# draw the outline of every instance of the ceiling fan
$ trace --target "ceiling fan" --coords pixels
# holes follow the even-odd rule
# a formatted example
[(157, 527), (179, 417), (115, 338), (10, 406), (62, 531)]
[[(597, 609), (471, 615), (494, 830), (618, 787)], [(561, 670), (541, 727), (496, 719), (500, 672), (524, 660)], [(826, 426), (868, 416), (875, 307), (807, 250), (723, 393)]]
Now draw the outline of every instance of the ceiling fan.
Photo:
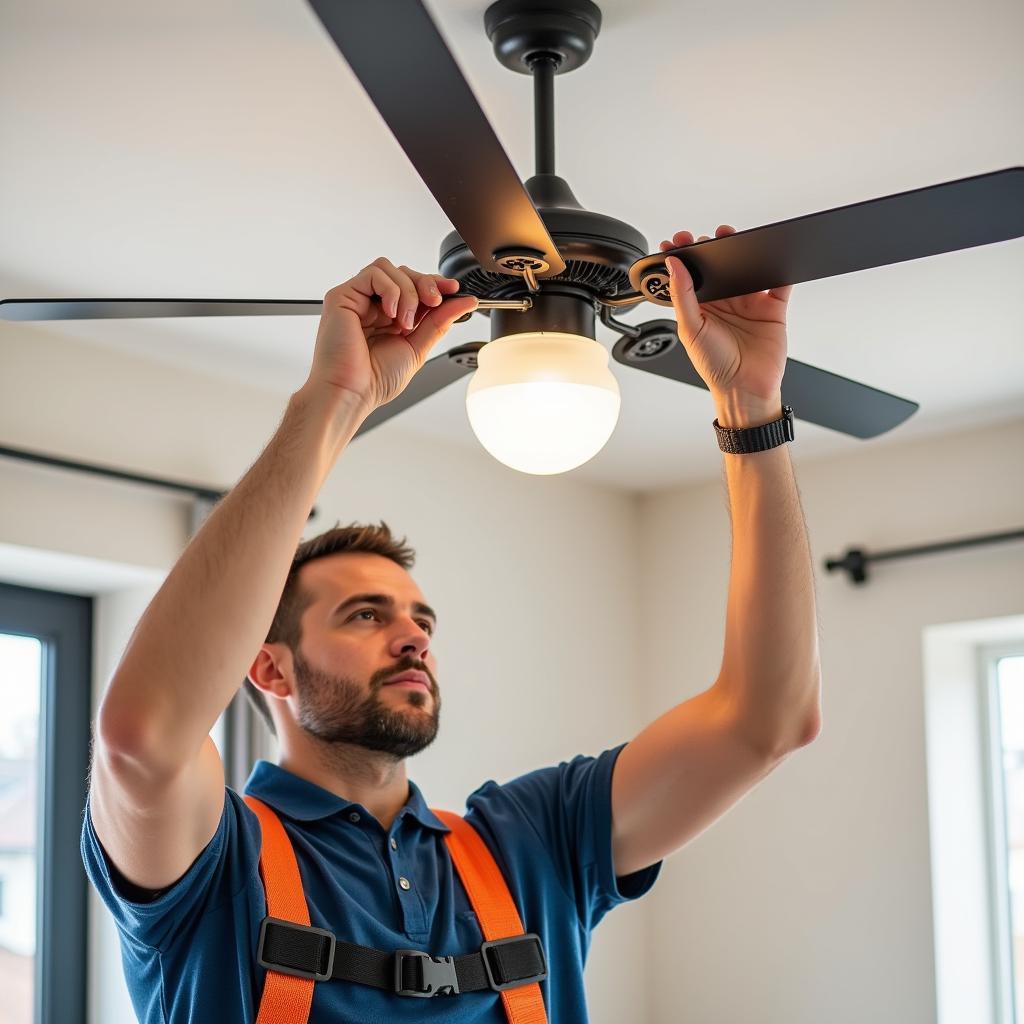
[[(671, 307), (664, 256), (677, 254), (689, 270), (701, 303), (1011, 239), (1024, 234), (1024, 167), (1013, 167), (791, 219), (650, 255), (643, 234), (617, 218), (584, 209), (555, 169), (553, 79), (588, 61), (601, 25), (601, 10), (590, 0), (499, 0), (488, 7), (483, 20), (498, 60), (508, 69), (533, 76), (537, 173), (522, 183), (421, 0), (308, 0), (312, 8), (455, 229), (440, 243), (439, 272), (460, 282), (460, 294), (474, 294), (490, 318), (492, 342), (509, 336), (552, 332), (594, 341), (596, 317), (621, 335), (610, 353), (618, 363), (706, 389), (677, 337), (675, 319), (658, 319), (634, 326), (615, 320), (614, 311), (645, 301)], [(782, 383), (782, 398), (800, 418), (861, 439), (877, 436), (904, 422), (918, 407), (916, 403), (789, 358)], [(320, 314), (321, 301), (174, 299), (0, 299), (0, 317), (10, 320), (66, 320), (111, 318)], [(457, 346), (427, 361), (402, 394), (367, 417), (357, 434), (362, 434), (478, 368), (478, 354), (488, 341)], [(444, 117), (423, 117), (414, 98), (424, 96)]]

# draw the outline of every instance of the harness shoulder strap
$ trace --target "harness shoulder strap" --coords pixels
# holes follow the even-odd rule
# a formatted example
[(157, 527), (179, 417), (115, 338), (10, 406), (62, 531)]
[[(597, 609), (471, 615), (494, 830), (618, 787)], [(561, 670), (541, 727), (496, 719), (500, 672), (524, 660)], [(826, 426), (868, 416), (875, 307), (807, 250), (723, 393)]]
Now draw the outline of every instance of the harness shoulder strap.
[[(243, 799), (259, 819), (262, 835), (259, 867), (266, 893), (267, 916), (309, 926), (310, 922), (300, 874), (292, 845), (275, 811), (254, 796), (246, 795)], [(268, 970), (256, 1024), (307, 1024), (311, 1007), (314, 980)]]
[[(445, 835), (447, 848), (478, 919), (485, 942), (524, 934), (524, 928), (505, 879), (491, 853), (475, 829), (459, 815), (445, 810), (431, 809), (452, 831)], [(546, 1024), (547, 1018), (539, 982), (500, 991), (509, 1024)]]

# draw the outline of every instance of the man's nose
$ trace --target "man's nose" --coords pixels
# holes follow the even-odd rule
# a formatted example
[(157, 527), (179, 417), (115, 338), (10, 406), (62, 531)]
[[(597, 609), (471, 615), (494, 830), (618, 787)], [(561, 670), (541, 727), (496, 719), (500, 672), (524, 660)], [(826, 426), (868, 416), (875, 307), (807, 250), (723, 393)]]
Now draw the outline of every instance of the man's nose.
[(409, 624), (406, 628), (399, 631), (393, 642), (393, 650), (397, 650), (401, 654), (414, 654), (421, 660), (425, 657), (430, 645), (430, 636), (415, 624)]

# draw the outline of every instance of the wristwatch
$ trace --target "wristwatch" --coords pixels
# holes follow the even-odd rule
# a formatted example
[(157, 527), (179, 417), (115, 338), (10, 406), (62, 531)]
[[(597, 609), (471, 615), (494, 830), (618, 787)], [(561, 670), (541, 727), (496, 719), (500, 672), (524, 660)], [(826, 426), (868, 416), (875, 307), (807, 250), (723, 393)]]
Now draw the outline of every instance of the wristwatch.
[(713, 422), (720, 449), (724, 452), (732, 454), (748, 454), (771, 449), (785, 442), (794, 440), (794, 416), (792, 407), (784, 404), (782, 418), (756, 427), (744, 428), (727, 428), (720, 425), (717, 417)]

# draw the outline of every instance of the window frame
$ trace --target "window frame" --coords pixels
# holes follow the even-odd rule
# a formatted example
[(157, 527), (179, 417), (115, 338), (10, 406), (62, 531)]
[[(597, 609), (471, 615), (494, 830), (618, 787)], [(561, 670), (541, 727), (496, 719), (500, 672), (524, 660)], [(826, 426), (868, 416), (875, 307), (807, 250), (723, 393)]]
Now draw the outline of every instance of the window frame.
[(41, 645), (40, 731), (38, 753), (40, 799), (36, 838), (37, 862), (34, 1024), (85, 1024), (87, 1003), (87, 881), (80, 853), (80, 837), (86, 798), (91, 725), (93, 598), (0, 582), (0, 632), (37, 638)]
[(1024, 1024), (1016, 1017), (1016, 985), (1013, 957), (1012, 897), (1009, 882), (1007, 824), (1007, 808), (1002, 757), (1002, 737), (997, 664), (1001, 658), (1024, 656), (1024, 638), (980, 645), (978, 651), (981, 721), (981, 748), (984, 764), (987, 875), (991, 950), (993, 954), (992, 973), (997, 1024)]

